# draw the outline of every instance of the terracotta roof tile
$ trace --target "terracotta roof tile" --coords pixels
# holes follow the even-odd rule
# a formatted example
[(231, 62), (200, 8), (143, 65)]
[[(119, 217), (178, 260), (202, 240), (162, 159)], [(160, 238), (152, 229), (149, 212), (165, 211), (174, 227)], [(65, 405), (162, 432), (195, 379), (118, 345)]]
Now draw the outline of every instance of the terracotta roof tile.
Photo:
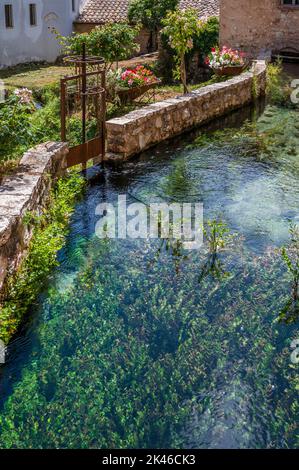
[[(88, 0), (84, 7), (76, 22), (79, 23), (87, 23), (104, 24), (110, 22), (123, 22), (127, 20), (127, 13), (130, 0)], [(219, 15), (219, 0), (180, 0), (180, 8), (185, 9), (191, 7), (196, 8), (199, 12), (199, 17), (215, 16)]]
[(198, 10), (199, 11), (199, 15), (202, 19), (204, 17), (219, 16), (219, 6), (220, 0), (180, 0), (180, 9), (194, 8)]

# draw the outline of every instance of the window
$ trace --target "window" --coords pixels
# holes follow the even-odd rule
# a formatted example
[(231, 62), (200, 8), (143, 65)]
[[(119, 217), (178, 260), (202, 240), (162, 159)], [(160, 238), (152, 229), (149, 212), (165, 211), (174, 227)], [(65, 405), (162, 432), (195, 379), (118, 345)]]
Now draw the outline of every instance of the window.
[(37, 5), (32, 3), (30, 4), (29, 5), (29, 10), (30, 26), (36, 26), (37, 24), (36, 6)]
[(299, 6), (299, 0), (282, 0), (282, 4), (286, 6)]
[(12, 4), (6, 4), (4, 5), (5, 11), (5, 22), (6, 28), (13, 28), (13, 9)]
[(72, 12), (75, 12), (76, 8), (76, 4), (75, 0), (71, 0), (72, 6)]

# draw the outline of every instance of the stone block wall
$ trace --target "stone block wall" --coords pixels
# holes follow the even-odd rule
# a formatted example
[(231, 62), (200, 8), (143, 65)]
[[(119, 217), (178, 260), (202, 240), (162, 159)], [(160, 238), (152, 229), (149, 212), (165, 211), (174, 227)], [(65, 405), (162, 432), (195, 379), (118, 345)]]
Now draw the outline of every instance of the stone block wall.
[(67, 144), (49, 142), (44, 144), (39, 145), (25, 153), (20, 162), (17, 173), (5, 178), (0, 186), (0, 292), (4, 284), (7, 275), (13, 273), (19, 265), (27, 249), (32, 233), (23, 221), (25, 214), (29, 211), (40, 211), (46, 204), (50, 189), (57, 176), (61, 175), (65, 171), (66, 165), (66, 158), (68, 150)]
[[(252, 100), (253, 81), (255, 81), (255, 88), (260, 95), (264, 92), (266, 83), (266, 68), (264, 60), (254, 64), (255, 71), (250, 71), (226, 81), (198, 89), (187, 95), (159, 102), (107, 122), (108, 151), (107, 160), (126, 159), (141, 152), (149, 147), (246, 104)], [(39, 211), (46, 205), (50, 189), (57, 176), (61, 175), (66, 169), (66, 160), (68, 152), (67, 143), (47, 142), (36, 147), (25, 153), (19, 164), (18, 171), (14, 174), (5, 178), (0, 186), (0, 292), (4, 285), (7, 276), (15, 271), (26, 253), (32, 235), (31, 231), (24, 222), (24, 217), (28, 211)]]
[(118, 118), (107, 121), (108, 149), (107, 159), (126, 159), (137, 154), (155, 144), (179, 134), (187, 130), (227, 113), (248, 103), (253, 100), (253, 80), (258, 93), (262, 94), (265, 90), (266, 84), (266, 65), (264, 61), (257, 61), (254, 65), (254, 70), (246, 72), (229, 80), (204, 87), (186, 95), (158, 102)]
[(266, 0), (262, 1), (256, 0), (220, 0), (220, 43), (234, 48), (238, 48), (244, 50), (254, 56), (267, 56), (271, 54), (271, 51), (280, 51), (283, 49), (293, 49), (299, 53), (299, 5), (283, 5), (281, 0)]

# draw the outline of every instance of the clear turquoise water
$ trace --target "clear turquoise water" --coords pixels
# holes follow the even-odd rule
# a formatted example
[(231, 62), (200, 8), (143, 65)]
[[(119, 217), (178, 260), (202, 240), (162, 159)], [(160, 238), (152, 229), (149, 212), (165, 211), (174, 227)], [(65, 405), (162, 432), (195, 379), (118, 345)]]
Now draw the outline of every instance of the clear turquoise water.
[[(298, 366), (291, 363), (291, 340), (299, 337), (297, 321), (287, 323), (278, 321), (280, 313), (290, 298), (291, 280), (277, 248), (288, 242), (289, 220), (299, 221), (299, 132), (298, 111), (268, 106), (263, 113), (247, 109), (227, 117), (202, 130), (162, 145), (119, 168), (92, 169), (89, 173), (90, 182), (85, 199), (76, 206), (66, 246), (58, 255), (61, 263), (49, 281), (49, 286), (32, 308), (31, 319), (10, 347), (8, 362), (1, 370), (0, 447), (81, 447), (158, 447), (235, 448), (298, 447)], [(204, 219), (221, 218), (235, 235), (234, 242), (219, 254), (220, 272), (218, 277), (209, 270), (209, 256), (206, 248), (190, 252), (174, 248), (153, 240), (119, 240), (101, 241), (94, 236), (96, 206), (100, 201), (116, 202), (118, 194), (127, 194), (129, 202), (177, 201), (204, 202)]]

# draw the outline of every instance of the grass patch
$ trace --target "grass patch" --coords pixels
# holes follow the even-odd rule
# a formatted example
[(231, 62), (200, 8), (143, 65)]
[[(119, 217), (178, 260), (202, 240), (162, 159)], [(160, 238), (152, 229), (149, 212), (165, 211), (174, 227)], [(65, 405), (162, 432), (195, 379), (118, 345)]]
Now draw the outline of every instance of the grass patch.
[(3, 80), (5, 85), (8, 90), (12, 90), (19, 87), (26, 87), (33, 90), (57, 84), (62, 77), (70, 73), (70, 68), (65, 66), (53, 65), (36, 63), (36, 64), (28, 63), (30, 64), (23, 64), (0, 71), (0, 79)]

